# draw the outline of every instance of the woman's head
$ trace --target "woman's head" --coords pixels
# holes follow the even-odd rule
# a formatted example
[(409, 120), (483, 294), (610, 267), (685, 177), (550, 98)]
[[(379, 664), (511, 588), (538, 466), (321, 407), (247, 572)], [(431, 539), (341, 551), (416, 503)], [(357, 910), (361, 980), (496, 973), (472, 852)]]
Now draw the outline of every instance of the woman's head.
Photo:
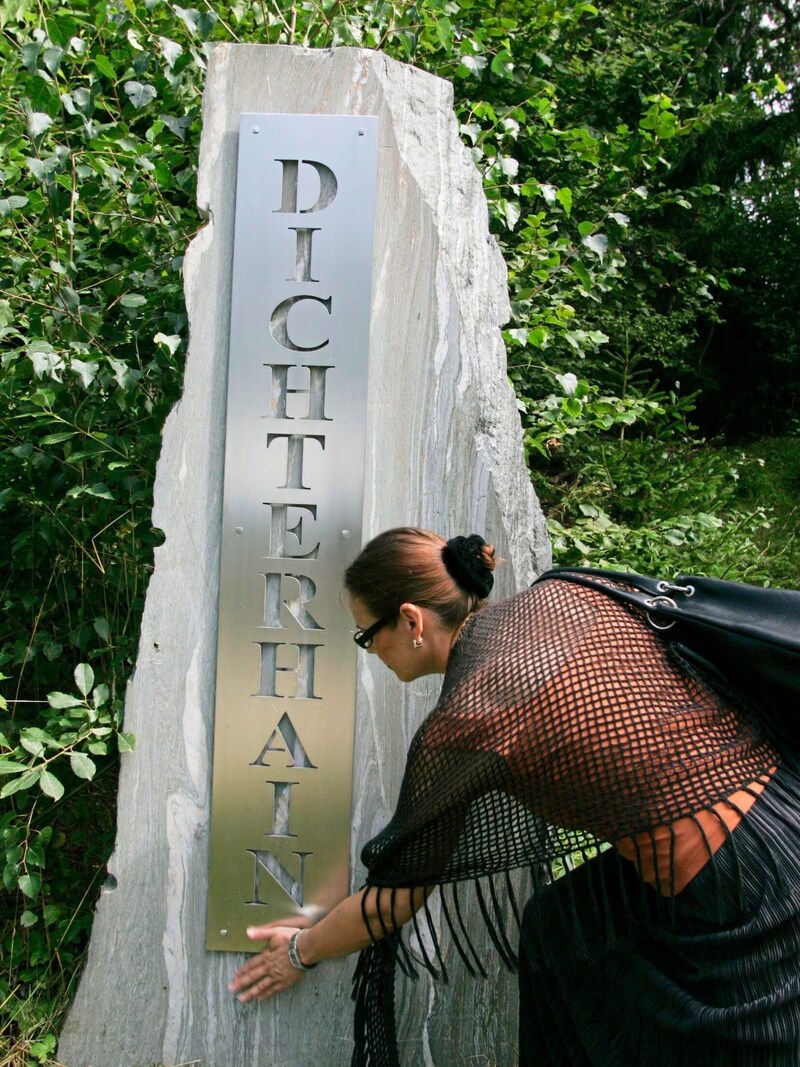
[(410, 603), (433, 612), (447, 629), (457, 629), (471, 613), (478, 609), (492, 588), (495, 549), (476, 535), (454, 538), (449, 541), (430, 531), (411, 527), (402, 527), (385, 531), (369, 542), (345, 573), (344, 585), (349, 594), (360, 602), (376, 620), (395, 614), (403, 604)]

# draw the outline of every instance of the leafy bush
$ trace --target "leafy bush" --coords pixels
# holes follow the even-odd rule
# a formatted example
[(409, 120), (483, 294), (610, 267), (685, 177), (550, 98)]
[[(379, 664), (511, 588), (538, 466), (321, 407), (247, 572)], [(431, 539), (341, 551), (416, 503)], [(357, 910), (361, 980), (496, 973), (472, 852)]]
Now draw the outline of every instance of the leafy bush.
[[(737, 493), (752, 468), (690, 440), (689, 405), (663, 384), (700, 363), (704, 332), (716, 324), (726, 267), (706, 266), (688, 236), (726, 217), (719, 141), (747, 144), (754, 159), (782, 84), (762, 57), (764, 38), (793, 40), (780, 5), (749, 29), (714, 6), (635, 0), (596, 6), (583, 0), (426, 0), (413, 4), (375, 0), (205, 4), (200, 11), (153, 0), (77, 0), (67, 8), (52, 0), (0, 2), (0, 234), (5, 252), (0, 280), (0, 605), (0, 747), (5, 886), (0, 941), (6, 972), (0, 986), (11, 1064), (46, 1062), (88, 931), (91, 904), (112, 841), (117, 758), (133, 741), (120, 731), (122, 687), (133, 666), (145, 591), (160, 534), (150, 526), (152, 486), (164, 419), (180, 392), (186, 329), (181, 273), (183, 248), (201, 224), (193, 200), (203, 79), (212, 41), (239, 41), (378, 48), (454, 81), (461, 131), (484, 178), (493, 229), (506, 257), (514, 318), (505, 334), (537, 487), (551, 511), (555, 547), (562, 561), (592, 560), (662, 570), (678, 563), (765, 578), (776, 570), (772, 515)], [(785, 197), (770, 217), (795, 221), (795, 200)], [(750, 220), (739, 211), (737, 244), (745, 247)]]
[(745, 487), (763, 461), (744, 451), (681, 435), (673, 428), (665, 440), (650, 429), (640, 436), (621, 441), (595, 438), (570, 452), (561, 447), (546, 465), (539, 463), (533, 481), (547, 509), (554, 557), (558, 564), (603, 566), (671, 577), (678, 573), (698, 573), (761, 584), (782, 582), (786, 544), (776, 544), (774, 535), (780, 520), (763, 501), (773, 499), (769, 493), (754, 499)]

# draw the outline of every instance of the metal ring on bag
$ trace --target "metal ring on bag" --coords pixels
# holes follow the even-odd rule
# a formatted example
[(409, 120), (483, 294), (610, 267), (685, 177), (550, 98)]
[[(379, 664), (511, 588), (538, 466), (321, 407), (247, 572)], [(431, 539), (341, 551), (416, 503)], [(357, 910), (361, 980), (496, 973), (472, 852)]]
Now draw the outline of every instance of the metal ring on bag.
[(691, 585), (682, 586), (664, 581), (657, 582), (657, 588), (661, 594), (670, 593), (679, 593), (687, 597), (693, 596), (695, 592), (695, 587)]
[[(655, 596), (646, 601), (647, 606), (652, 608), (663, 607), (670, 607), (677, 610), (677, 606), (674, 600), (666, 596)], [(665, 632), (671, 629), (675, 624), (676, 620), (672, 620), (665, 624), (655, 622), (648, 611), (646, 616), (651, 626), (658, 631)], [(665, 585), (668, 583), (659, 583)]]

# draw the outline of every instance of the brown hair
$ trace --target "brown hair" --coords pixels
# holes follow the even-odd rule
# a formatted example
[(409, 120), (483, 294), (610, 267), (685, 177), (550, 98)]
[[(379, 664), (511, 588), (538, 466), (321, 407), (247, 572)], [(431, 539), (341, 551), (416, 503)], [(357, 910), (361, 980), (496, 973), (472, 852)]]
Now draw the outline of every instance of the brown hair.
[[(443, 555), (447, 542), (439, 535), (421, 528), (401, 527), (385, 531), (370, 541), (345, 572), (344, 583), (348, 593), (359, 600), (377, 619), (389, 614), (407, 602), (433, 610), (447, 626), (457, 627), (472, 613), (482, 606), (484, 598), (457, 583), (446, 568)], [(479, 562), (490, 574), (495, 568), (495, 549), (484, 543), (479, 549)]]

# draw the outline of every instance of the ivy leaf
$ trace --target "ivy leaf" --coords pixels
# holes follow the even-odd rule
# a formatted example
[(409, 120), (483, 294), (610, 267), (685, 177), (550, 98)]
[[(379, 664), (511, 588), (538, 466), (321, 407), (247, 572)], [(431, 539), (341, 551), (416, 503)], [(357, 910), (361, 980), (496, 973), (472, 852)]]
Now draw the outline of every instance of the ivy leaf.
[(41, 876), (34, 873), (27, 873), (20, 876), (18, 881), (19, 889), (29, 898), (34, 899), (38, 896), (41, 886)]
[(37, 61), (41, 46), (38, 42), (28, 42), (20, 48), (22, 62), (29, 74), (34, 75), (36, 72)]
[(213, 12), (204, 12), (202, 13), (195, 9), (185, 9), (176, 5), (174, 9), (179, 18), (181, 18), (193, 36), (197, 36), (204, 40), (211, 33), (218, 20), (218, 15)]
[(608, 245), (608, 238), (602, 234), (593, 234), (582, 237), (582, 244), (599, 257), (602, 263), (607, 251)]
[(120, 303), (123, 307), (130, 308), (139, 308), (147, 303), (146, 297), (141, 294), (135, 293), (125, 293), (120, 299)]
[(565, 213), (569, 216), (571, 213), (573, 197), (571, 189), (567, 187), (562, 187), (557, 190), (555, 197), (564, 209)]
[(99, 363), (95, 362), (85, 362), (74, 358), (71, 362), (71, 368), (75, 374), (79, 377), (84, 389), (88, 389), (91, 384), (94, 380), (99, 370)]
[(141, 109), (153, 101), (157, 96), (157, 92), (154, 86), (148, 83), (142, 83), (138, 81), (128, 81), (123, 84), (124, 90), (128, 96), (131, 102), (136, 109)]
[(53, 124), (53, 120), (43, 111), (32, 111), (28, 117), (28, 133), (34, 138), (43, 136), (41, 135), (47, 132)]
[(102, 75), (113, 81), (116, 79), (116, 73), (109, 59), (104, 55), (98, 55), (93, 58), (93, 60), (96, 70)]
[(487, 60), (484, 56), (478, 55), (465, 55), (460, 58), (461, 65), (467, 69), (470, 73), (478, 75), (487, 67)]
[(593, 286), (593, 281), (591, 276), (584, 265), (580, 260), (574, 260), (571, 265), (573, 271), (578, 278), (585, 289), (590, 290)]
[(160, 48), (169, 69), (171, 69), (178, 57), (182, 54), (183, 50), (182, 46), (173, 40), (160, 36), (158, 40)]
[(159, 117), (166, 127), (177, 137), (182, 141), (185, 141), (187, 130), (191, 124), (192, 120), (190, 116), (183, 116), (179, 117), (163, 114)]
[(162, 333), (158, 333), (153, 337), (154, 342), (165, 348), (169, 351), (170, 355), (174, 355), (177, 350), (180, 347), (181, 339), (180, 335), (166, 335)]
[(0, 199), (0, 216), (4, 217), (8, 215), (14, 210), (25, 207), (28, 203), (28, 196), (20, 195), (12, 195)]
[(20, 917), (20, 925), (26, 928), (29, 928), (35, 925), (38, 921), (38, 916), (29, 910), (25, 910)]

